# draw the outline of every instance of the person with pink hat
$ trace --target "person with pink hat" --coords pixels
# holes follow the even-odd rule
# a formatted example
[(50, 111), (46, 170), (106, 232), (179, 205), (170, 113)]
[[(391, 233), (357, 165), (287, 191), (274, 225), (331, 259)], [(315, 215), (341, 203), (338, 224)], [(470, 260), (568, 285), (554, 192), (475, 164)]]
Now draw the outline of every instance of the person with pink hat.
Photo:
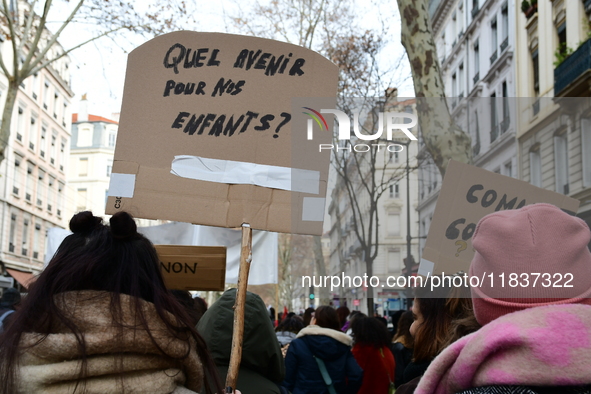
[(588, 248), (591, 232), (585, 221), (568, 214), (551, 204), (533, 204), (520, 209), (495, 212), (479, 220), (472, 241), (475, 252), (468, 275), (489, 278), (471, 289), (475, 317), (482, 328), (450, 345), (431, 363), (416, 389), (415, 394), (439, 394), (456, 393), (469, 394), (516, 393), (525, 394), (548, 393), (591, 393), (591, 253)]

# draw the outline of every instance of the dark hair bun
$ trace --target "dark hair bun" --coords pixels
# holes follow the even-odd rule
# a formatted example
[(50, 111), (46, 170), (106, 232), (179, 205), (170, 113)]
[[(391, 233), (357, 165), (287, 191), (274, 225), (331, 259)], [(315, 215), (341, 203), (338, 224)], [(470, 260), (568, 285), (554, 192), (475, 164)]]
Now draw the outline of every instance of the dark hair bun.
[(132, 216), (126, 212), (122, 211), (116, 213), (110, 218), (110, 222), (111, 232), (114, 238), (123, 240), (131, 238), (137, 234), (137, 226)]
[(84, 211), (78, 213), (73, 216), (69, 223), (69, 227), (73, 233), (84, 234), (89, 233), (97, 228), (102, 225), (102, 218), (93, 216), (92, 211)]

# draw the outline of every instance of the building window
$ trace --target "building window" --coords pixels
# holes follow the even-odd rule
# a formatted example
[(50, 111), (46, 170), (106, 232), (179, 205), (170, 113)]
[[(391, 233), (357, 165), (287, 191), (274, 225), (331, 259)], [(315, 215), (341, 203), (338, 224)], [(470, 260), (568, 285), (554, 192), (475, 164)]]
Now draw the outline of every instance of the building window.
[(29, 227), (29, 221), (28, 219), (24, 219), (23, 225), (22, 242), (22, 246), (21, 253), (24, 257), (28, 255), (28, 247)]
[(462, 37), (464, 28), (463, 23), (464, 23), (463, 6), (463, 1), (460, 1), (458, 8), (458, 16), (457, 20), (458, 26), (458, 42), (461, 37)]
[(22, 185), (21, 172), (21, 167), (22, 157), (21, 157), (17, 155), (15, 159), (14, 169), (13, 174), (13, 194), (17, 195), (18, 196), (20, 191), (21, 183)]
[(37, 137), (36, 128), (36, 119), (35, 117), (31, 117), (29, 128), (29, 149), (34, 150), (35, 148), (36, 141)]
[(584, 187), (591, 187), (591, 118), (581, 118), (581, 128), (582, 150), (583, 172), (583, 183)]
[(40, 155), (43, 159), (45, 157), (47, 146), (47, 128), (46, 126), (42, 126), (41, 133), (40, 151)]
[(480, 78), (479, 74), (480, 66), (480, 62), (479, 43), (477, 39), (474, 44), (474, 72), (473, 83), (476, 84)]
[(509, 40), (509, 31), (508, 4), (505, 2), (502, 7), (501, 15), (502, 23), (502, 38), (503, 38), (500, 49), (502, 53), (506, 48), (507, 48)]
[(44, 185), (44, 180), (45, 174), (43, 171), (39, 170), (38, 174), (37, 191), (37, 196), (36, 203), (39, 207), (43, 205), (43, 194), (45, 186)]
[(25, 125), (24, 122), (25, 122), (24, 115), (24, 110), (23, 108), (19, 106), (18, 108), (17, 125), (17, 130), (16, 137), (17, 141), (22, 142)]
[(569, 193), (568, 170), (568, 142), (565, 134), (561, 135), (554, 136), (554, 147), (555, 169), (555, 173), (556, 191), (560, 193), (567, 194)]
[(62, 119), (62, 123), (63, 127), (66, 127), (67, 123), (66, 122), (68, 111), (68, 107), (67, 103), (64, 102), (63, 107)]
[(492, 20), (491, 25), (491, 57), (490, 59), (491, 65), (496, 61), (497, 57), (497, 52), (498, 40), (497, 33), (498, 35), (497, 25), (497, 21), (496, 17)]
[(78, 175), (82, 177), (88, 176), (88, 158), (81, 158), (79, 159), (79, 163), (78, 170), (79, 168)]
[(533, 50), (531, 55), (532, 57), (532, 73), (533, 79), (534, 97), (538, 97), (540, 92), (539, 79), (539, 58), (538, 49), (536, 48), (537, 49)]
[(458, 74), (458, 79), (459, 77), (458, 83), (459, 89), (458, 87), (459, 95), (458, 95), (461, 99), (464, 95), (464, 66), (462, 62), (459, 67)]
[(62, 217), (64, 197), (63, 193), (65, 186), (63, 183), (59, 182), (58, 185), (57, 204), (57, 208), (56, 213), (58, 217)]
[(400, 215), (397, 213), (388, 213), (387, 222), (388, 235), (393, 236), (399, 236), (400, 234)]
[(66, 141), (63, 137), (61, 140), (60, 148), (60, 152), (59, 163), (60, 161), (59, 167), (60, 171), (64, 171), (65, 157)]
[(529, 151), (530, 177), (530, 183), (535, 186), (542, 187), (541, 157), (540, 154), (539, 150)]
[(31, 163), (27, 163), (27, 171), (25, 193), (25, 197), (26, 201), (31, 202), (32, 200), (33, 189), (34, 179), (33, 175), (34, 165)]
[(41, 225), (39, 224), (35, 224), (34, 236), (33, 245), (33, 258), (35, 259), (39, 259), (39, 257), (41, 249)]
[(59, 101), (59, 96), (57, 92), (54, 94), (53, 111), (53, 115), (54, 119), (57, 119), (57, 113), (59, 106), (58, 107)]
[(567, 43), (566, 26), (566, 22), (564, 21), (558, 26), (557, 27), (558, 43), (558, 47), (557, 49), (560, 54), (565, 55), (567, 51)]
[(106, 174), (107, 177), (110, 177), (112, 170), (112, 165), (111, 163), (107, 165)]
[(512, 162), (510, 161), (504, 164), (504, 175), (509, 177), (513, 177), (513, 175)]
[(44, 87), (43, 98), (43, 108), (47, 110), (48, 109), (49, 95), (50, 85), (48, 81), (45, 81)]
[(389, 186), (389, 197), (392, 198), (399, 198), (399, 184), (397, 181), (396, 183)]
[(15, 252), (16, 238), (16, 227), (17, 215), (15, 214), (11, 214), (10, 230), (9, 239), (9, 252), (13, 253)]
[(501, 125), (501, 133), (503, 133), (508, 130), (510, 122), (510, 111), (508, 95), (508, 91), (507, 82), (503, 80), (502, 87), (502, 91), (503, 119)]
[(32, 96), (34, 100), (37, 100), (38, 96), (37, 93), (36, 93), (39, 87), (39, 82), (38, 73), (35, 73), (34, 75), (32, 91)]
[(55, 178), (54, 178), (50, 176), (48, 178), (48, 182), (47, 203), (47, 208), (48, 212), (52, 212), (53, 211), (54, 197), (54, 188), (53, 186), (55, 182)]
[(499, 132), (498, 127), (497, 104), (496, 93), (492, 93), (490, 103), (491, 128), (490, 139), (491, 143), (497, 139)]
[(108, 138), (108, 146), (111, 147), (115, 147), (116, 139), (116, 133), (114, 132), (110, 132)]
[(57, 135), (54, 133), (52, 133), (51, 141), (50, 154), (50, 163), (55, 166), (55, 162), (57, 150), (56, 145)]

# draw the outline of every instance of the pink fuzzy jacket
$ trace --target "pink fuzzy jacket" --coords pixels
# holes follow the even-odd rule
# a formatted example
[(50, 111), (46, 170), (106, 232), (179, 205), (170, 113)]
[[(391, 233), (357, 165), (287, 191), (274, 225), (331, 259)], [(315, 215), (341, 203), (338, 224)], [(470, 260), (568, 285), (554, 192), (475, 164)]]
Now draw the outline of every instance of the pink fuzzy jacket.
[(415, 394), (441, 394), (456, 393), (469, 388), (490, 385), (525, 385), (548, 386), (582, 385), (591, 384), (591, 306), (575, 304), (566, 304), (531, 308), (505, 315), (489, 323), (476, 332), (460, 339), (443, 351), (430, 365), (416, 389)]

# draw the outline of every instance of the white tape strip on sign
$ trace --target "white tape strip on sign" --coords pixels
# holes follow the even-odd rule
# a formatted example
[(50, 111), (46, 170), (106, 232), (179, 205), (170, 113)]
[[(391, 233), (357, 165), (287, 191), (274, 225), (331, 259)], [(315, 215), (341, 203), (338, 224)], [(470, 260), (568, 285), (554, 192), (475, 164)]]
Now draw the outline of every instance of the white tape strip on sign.
[(302, 221), (314, 221), (321, 222), (324, 220), (324, 216), (325, 198), (309, 197), (304, 197), (303, 200), (302, 217)]
[(250, 184), (270, 188), (314, 194), (319, 194), (320, 172), (316, 171), (243, 162), (207, 158), (185, 155), (178, 155), (172, 160), (171, 173), (179, 177), (226, 184)]
[(134, 174), (130, 174), (112, 173), (110, 177), (110, 183), (109, 185), (108, 196), (132, 198), (134, 194), (136, 175)]
[(423, 258), (421, 258), (417, 274), (425, 276), (432, 275), (434, 267), (435, 264), (432, 262)]

